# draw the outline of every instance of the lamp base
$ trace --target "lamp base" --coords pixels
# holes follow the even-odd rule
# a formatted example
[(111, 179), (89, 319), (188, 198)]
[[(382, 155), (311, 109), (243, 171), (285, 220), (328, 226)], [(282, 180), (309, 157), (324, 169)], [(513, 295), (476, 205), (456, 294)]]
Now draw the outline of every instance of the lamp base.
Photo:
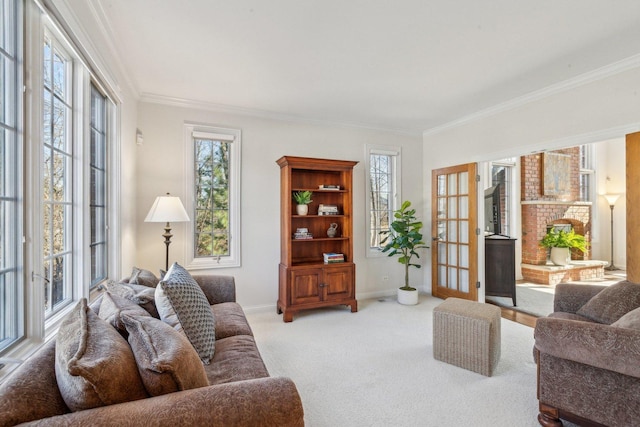
[(604, 270), (609, 271), (619, 270), (618, 266), (617, 268), (612, 262), (609, 266), (605, 267), (604, 266)]

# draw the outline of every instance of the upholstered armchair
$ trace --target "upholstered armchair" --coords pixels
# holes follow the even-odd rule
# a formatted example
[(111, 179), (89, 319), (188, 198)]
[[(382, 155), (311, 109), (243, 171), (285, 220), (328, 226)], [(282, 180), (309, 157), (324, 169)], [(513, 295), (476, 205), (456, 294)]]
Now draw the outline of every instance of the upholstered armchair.
[(640, 420), (640, 285), (624, 281), (608, 287), (603, 286), (572, 284), (561, 284), (556, 287), (553, 313), (548, 317), (538, 319), (535, 329), (535, 341), (534, 354), (538, 367), (537, 395), (540, 409), (538, 420), (542, 426), (562, 426), (562, 418), (584, 426), (639, 426)]

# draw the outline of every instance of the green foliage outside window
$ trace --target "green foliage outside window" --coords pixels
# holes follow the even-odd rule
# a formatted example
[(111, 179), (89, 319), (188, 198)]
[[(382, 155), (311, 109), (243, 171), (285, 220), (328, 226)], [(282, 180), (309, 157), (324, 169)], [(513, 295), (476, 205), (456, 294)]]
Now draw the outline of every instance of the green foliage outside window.
[(230, 220), (229, 216), (230, 198), (229, 184), (230, 170), (230, 142), (203, 139), (195, 139), (196, 183), (195, 226), (195, 257), (229, 256), (229, 240)]

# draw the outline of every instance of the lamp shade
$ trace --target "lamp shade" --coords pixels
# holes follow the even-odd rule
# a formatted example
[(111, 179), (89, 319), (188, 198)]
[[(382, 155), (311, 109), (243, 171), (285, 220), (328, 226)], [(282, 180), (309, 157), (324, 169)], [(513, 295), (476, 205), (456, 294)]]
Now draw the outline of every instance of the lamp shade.
[(616, 202), (620, 196), (620, 194), (604, 194), (603, 196), (607, 201), (610, 206), (616, 205), (615, 204)]
[(155, 200), (144, 221), (147, 222), (185, 222), (189, 221), (189, 217), (179, 197), (175, 196), (170, 196), (168, 192), (166, 196), (158, 196)]

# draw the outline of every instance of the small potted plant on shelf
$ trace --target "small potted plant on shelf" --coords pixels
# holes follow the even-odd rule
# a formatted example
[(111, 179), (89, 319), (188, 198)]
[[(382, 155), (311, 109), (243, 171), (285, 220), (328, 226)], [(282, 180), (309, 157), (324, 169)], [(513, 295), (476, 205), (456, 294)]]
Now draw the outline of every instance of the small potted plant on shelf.
[(566, 265), (570, 264), (571, 257), (570, 250), (575, 249), (582, 251), (583, 253), (587, 251), (587, 242), (584, 236), (576, 233), (572, 227), (569, 231), (559, 230), (554, 227), (552, 227), (540, 242), (540, 245), (546, 248), (550, 248), (550, 259), (553, 264), (558, 265)]
[(413, 266), (420, 269), (420, 264), (412, 263), (413, 257), (419, 258), (418, 249), (429, 247), (425, 245), (421, 231), (423, 224), (415, 216), (415, 209), (410, 209), (411, 205), (410, 201), (404, 201), (399, 209), (393, 213), (395, 219), (390, 225), (390, 229), (380, 232), (386, 235), (381, 243), (385, 245), (382, 250), (383, 254), (388, 252), (388, 256), (392, 256), (399, 255), (398, 262), (404, 265), (405, 271), (405, 276), (404, 285), (398, 289), (398, 302), (407, 305), (414, 305), (418, 303), (418, 290), (409, 285), (409, 267)]
[(296, 209), (298, 215), (308, 215), (308, 206), (312, 201), (311, 197), (312, 197), (313, 192), (304, 190), (306, 191), (298, 191), (293, 193), (293, 197), (297, 204)]

